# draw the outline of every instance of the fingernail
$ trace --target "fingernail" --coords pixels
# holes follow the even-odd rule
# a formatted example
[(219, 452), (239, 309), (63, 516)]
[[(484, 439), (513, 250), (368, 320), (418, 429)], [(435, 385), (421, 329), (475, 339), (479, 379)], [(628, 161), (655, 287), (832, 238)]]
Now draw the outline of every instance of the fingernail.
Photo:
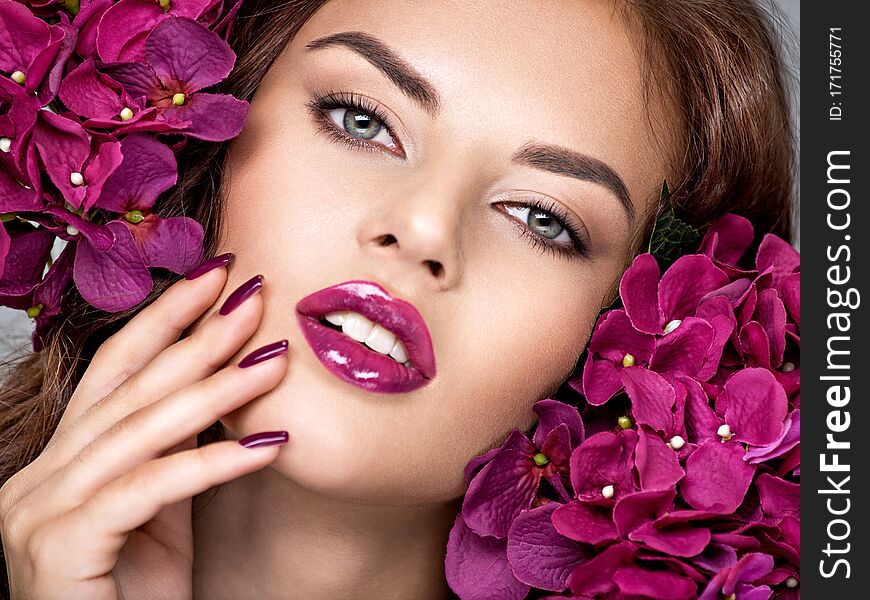
[(288, 342), (286, 339), (269, 344), (253, 351), (242, 359), (237, 365), (241, 368), (246, 368), (257, 364), (286, 353), (288, 349)]
[(226, 253), (206, 260), (194, 268), (188, 273), (186, 274), (185, 279), (189, 280), (193, 280), (218, 267), (230, 265), (234, 260), (235, 256), (233, 253)]
[(247, 448), (251, 448), (281, 444), (287, 443), (289, 436), (287, 431), (268, 431), (249, 435), (239, 440), (239, 444)]
[(219, 311), (219, 315), (226, 315), (230, 313), (251, 296), (259, 291), (262, 287), (263, 279), (263, 275), (257, 275), (241, 285), (227, 298)]

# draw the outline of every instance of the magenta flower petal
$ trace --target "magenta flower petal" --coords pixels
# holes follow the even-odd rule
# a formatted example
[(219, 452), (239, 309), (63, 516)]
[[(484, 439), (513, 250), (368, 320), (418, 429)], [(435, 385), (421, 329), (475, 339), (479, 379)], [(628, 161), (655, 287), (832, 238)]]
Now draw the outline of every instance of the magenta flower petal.
[(28, 70), (32, 62), (45, 47), (49, 45), (51, 38), (48, 25), (42, 20), (35, 17), (28, 8), (17, 2), (2, 1), (0, 5), (0, 71), (11, 72), (19, 70), (29, 75)]
[(123, 161), (106, 183), (97, 202), (98, 207), (120, 213), (125, 213), (132, 210), (146, 210), (151, 208), (160, 194), (176, 184), (177, 178), (177, 165), (175, 157), (170, 148), (156, 140), (153, 136), (145, 134), (130, 134), (121, 141)]
[(763, 272), (769, 268), (772, 268), (772, 279), (775, 286), (780, 280), (791, 274), (800, 267), (800, 254), (789, 244), (774, 234), (766, 234), (759, 247), (756, 258), (756, 264), (759, 272)]
[(60, 86), (59, 95), (65, 106), (81, 117), (90, 118), (116, 118), (124, 107), (120, 98), (122, 86), (109, 77), (97, 71), (92, 60), (86, 60), (68, 74)]
[(611, 509), (586, 503), (578, 500), (574, 500), (557, 508), (552, 516), (552, 523), (558, 533), (570, 539), (594, 545), (618, 538), (618, 532), (613, 520)]
[(449, 587), (464, 600), (522, 600), (528, 594), (530, 587), (516, 579), (506, 555), (507, 539), (480, 536), (467, 526), (461, 514), (458, 514), (449, 536), (445, 561), (445, 574)]
[(553, 591), (561, 591), (566, 589), (569, 575), (577, 564), (591, 557), (593, 549), (589, 546), (569, 539), (559, 534), (551, 521), (552, 515), (561, 504), (554, 502), (537, 508), (523, 511), (514, 521), (508, 533), (507, 556), (517, 580), (536, 588)]
[(765, 515), (778, 520), (785, 517), (794, 517), (799, 518), (800, 512), (800, 485), (763, 472), (758, 479), (757, 483), (761, 505)]
[(40, 280), (53, 243), (54, 237), (51, 232), (41, 228), (33, 228), (29, 225), (23, 226), (21, 231), (6, 231), (5, 226), (0, 225), (4, 229), (6, 250), (4, 257), (5, 266), (0, 271), (2, 275), (0, 282), (0, 296), (22, 296), (27, 294), (36, 287)]
[(180, 17), (162, 20), (149, 36), (146, 45), (146, 60), (167, 88), (179, 84), (183, 85), (183, 93), (189, 94), (218, 83), (228, 76), (235, 61), (235, 54), (223, 39), (192, 19)]
[(594, 406), (599, 406), (605, 403), (623, 389), (624, 385), (620, 373), (620, 369), (610, 360), (597, 357), (593, 354), (587, 354), (582, 375), (582, 385), (578, 387), (575, 380), (572, 380), (572, 387), (584, 395), (588, 403)]
[(759, 368), (747, 368), (733, 374), (726, 383), (723, 393), (727, 396), (727, 409), (725, 413), (725, 419), (738, 441), (757, 446), (761, 446), (773, 442), (782, 434), (788, 407), (788, 401), (782, 388), (770, 372)]
[(463, 502), (462, 513), (467, 525), (478, 534), (500, 537), (506, 536), (511, 523), (521, 510), (529, 508), (538, 488), (541, 476), (541, 472), (528, 453), (508, 449), (500, 452), (483, 468), (471, 482)]
[(532, 408), (538, 416), (538, 424), (532, 442), (538, 447), (542, 447), (549, 433), (559, 425), (565, 424), (570, 434), (571, 449), (579, 445), (585, 438), (583, 423), (579, 412), (576, 407), (551, 399), (544, 399), (535, 403)]
[(168, 106), (164, 112), (164, 117), (170, 124), (174, 124), (189, 121), (190, 125), (184, 129), (184, 133), (197, 138), (208, 141), (224, 141), (236, 136), (241, 132), (249, 106), (248, 102), (237, 99), (231, 95), (198, 93), (193, 95), (181, 106)]
[(729, 514), (735, 511), (743, 500), (748, 490), (755, 472), (755, 466), (747, 463), (743, 460), (744, 449), (734, 442), (726, 443), (710, 440), (701, 445), (686, 461), (685, 470), (686, 474), (680, 485), (680, 490), (684, 499), (689, 505), (698, 510)]
[(464, 474), (466, 483), (470, 483), (473, 478), (482, 467), (489, 462), (500, 452), (502, 448), (493, 448), (483, 454), (475, 457), (468, 462), (464, 470)]
[(179, 274), (185, 274), (203, 260), (203, 247), (204, 231), (200, 223), (187, 217), (160, 218), (152, 213), (138, 224), (127, 224), (147, 267), (161, 267)]
[(571, 483), (576, 496), (581, 499), (602, 500), (602, 490), (605, 486), (613, 485), (616, 499), (633, 491), (632, 476), (632, 457), (638, 436), (633, 430), (624, 430), (618, 434), (608, 431), (598, 433), (588, 438), (573, 451), (570, 462), (570, 471)]
[(660, 271), (658, 264), (653, 256), (649, 254), (643, 254), (636, 257), (630, 267), (625, 272), (620, 282), (620, 296), (625, 307), (625, 311), (634, 327), (639, 331), (651, 334), (662, 334), (665, 321), (665, 316), (659, 303), (658, 290)]
[(676, 494), (675, 489), (671, 488), (655, 491), (643, 491), (630, 494), (619, 500), (614, 507), (613, 518), (621, 538), (627, 539), (631, 532), (667, 513), (672, 506)]
[(632, 324), (628, 316), (624, 310), (619, 309), (607, 312), (599, 320), (589, 343), (589, 352), (599, 355), (615, 363), (621, 363), (627, 354), (633, 355), (636, 363), (641, 362), (648, 363), (652, 359), (655, 348), (655, 337), (638, 331)]
[(143, 96), (150, 101), (155, 102), (162, 100), (171, 95), (165, 89), (152, 68), (146, 64), (134, 62), (114, 62), (110, 63), (102, 63), (98, 65), (100, 72), (104, 73), (122, 85), (123, 89), (132, 97), (138, 97)]
[(673, 428), (674, 422), (673, 411), (675, 399), (675, 392), (673, 387), (659, 374), (640, 367), (629, 367), (620, 372), (628, 395), (632, 402), (632, 412), (638, 424), (647, 425), (659, 431), (668, 432)]
[[(57, 235), (61, 231), (66, 232), (66, 225), (70, 225), (79, 231), (81, 236), (85, 237), (87, 242), (97, 250), (103, 252), (108, 251), (112, 246), (114, 242), (114, 236), (112, 231), (104, 225), (100, 225), (86, 220), (80, 216), (57, 206), (51, 206), (44, 209), (43, 213), (50, 215), (56, 219), (53, 230)], [(60, 221), (62, 225), (58, 226), (56, 221)]]
[(782, 300), (787, 310), (788, 314), (795, 323), (800, 327), (800, 273), (794, 273), (783, 279), (780, 285), (780, 292), (782, 296)]
[(0, 164), (0, 213), (9, 213), (29, 211), (39, 211), (42, 207), (42, 203), (36, 193), (31, 189), (25, 188), (20, 182), (5, 171)]
[(762, 325), (756, 321), (750, 321), (741, 328), (739, 335), (739, 348), (745, 359), (746, 364), (750, 366), (769, 370), (771, 366), (770, 345), (767, 334)]
[(680, 378), (680, 383), (685, 386), (686, 391), (685, 418), (685, 426), (688, 442), (700, 444), (707, 439), (718, 439), (716, 432), (721, 423), (710, 405), (706, 391), (697, 381), (687, 378)]
[(715, 332), (712, 326), (705, 320), (694, 317), (686, 317), (674, 331), (656, 340), (655, 353), (649, 369), (658, 373), (666, 373), (674, 376), (679, 375), (694, 376), (700, 371), (710, 348)]
[(756, 464), (777, 458), (785, 454), (797, 446), (800, 442), (800, 409), (795, 409), (791, 414), (786, 417), (784, 424), (784, 430), (781, 436), (769, 444), (763, 446), (751, 447), (747, 452), (744, 459), (753, 464)]
[(614, 579), (615, 573), (619, 568), (633, 563), (637, 550), (633, 544), (626, 542), (610, 546), (589, 560), (579, 564), (573, 571), (569, 577), (568, 582), (569, 587), (574, 594), (582, 594), (595, 598), (617, 588)]
[(688, 316), (694, 315), (700, 301), (705, 295), (724, 286), (729, 283), (727, 275), (712, 263), (708, 257), (695, 254), (679, 257), (663, 275), (659, 284), (659, 296), (661, 309), (668, 319), (683, 319)]
[(122, 144), (107, 136), (105, 140), (98, 142), (96, 136), (92, 140), (92, 151), (84, 166), (84, 178), (87, 183), (86, 195), (82, 207), (86, 211), (92, 207), (99, 197), (105, 184), (122, 162)]
[(786, 342), (785, 336), (786, 316), (786, 308), (775, 289), (766, 289), (759, 292), (756, 308), (756, 317), (759, 323), (764, 327), (769, 344), (770, 363), (773, 368), (779, 367), (782, 363)]
[(102, 58), (107, 61), (144, 61), (146, 50), (146, 40), (151, 32), (162, 22), (173, 17), (185, 17), (196, 18), (214, 3), (214, 0), (184, 0), (184, 2), (171, 2), (169, 11), (165, 13), (156, 2), (143, 2), (139, 0), (121, 0), (108, 10), (103, 16), (98, 28), (97, 47)]
[(618, 568), (614, 575), (614, 581), (622, 594), (631, 597), (639, 597), (660, 600), (689, 600), (697, 594), (697, 586), (691, 579), (669, 571), (658, 571), (646, 570), (634, 564)]
[(114, 0), (92, 0), (80, 3), (80, 9), (73, 21), (73, 25), (79, 32), (75, 50), (81, 57), (94, 59), (97, 59), (96, 41), (98, 26), (101, 18), (109, 7), (113, 4)]
[(736, 267), (739, 261), (752, 243), (754, 236), (753, 227), (749, 220), (744, 217), (734, 214), (727, 214), (715, 221), (708, 229), (701, 244), (700, 252), (715, 260), (727, 265)]
[(666, 527), (657, 527), (655, 523), (647, 523), (628, 535), (630, 540), (642, 543), (653, 549), (671, 556), (684, 557), (690, 557), (700, 554), (709, 543), (712, 537), (709, 529), (684, 525), (677, 525)]
[(67, 202), (77, 209), (81, 206), (86, 194), (86, 186), (74, 186), (70, 179), (73, 172), (82, 173), (85, 162), (90, 154), (90, 138), (78, 123), (49, 111), (42, 111), (33, 130), (33, 143), (40, 155), (46, 171)]
[(728, 595), (733, 594), (740, 583), (748, 582), (753, 582), (765, 576), (773, 569), (774, 561), (772, 557), (766, 554), (754, 553), (750, 553), (741, 558), (738, 562), (731, 570), (722, 589), (723, 594)]
[(670, 490), (684, 476), (684, 472), (679, 463), (677, 452), (667, 446), (665, 442), (656, 435), (649, 433), (641, 426), (638, 430), (638, 440), (636, 448), (636, 466), (639, 476), (641, 489), (647, 491)]
[(144, 300), (152, 288), (153, 283), (150, 275), (127, 227), (121, 221), (112, 221), (106, 225), (114, 235), (115, 241), (110, 250), (103, 252), (96, 249), (86, 241), (79, 241), (75, 257), (73, 278), (80, 294), (90, 304), (96, 308), (110, 312), (118, 312), (132, 307)]

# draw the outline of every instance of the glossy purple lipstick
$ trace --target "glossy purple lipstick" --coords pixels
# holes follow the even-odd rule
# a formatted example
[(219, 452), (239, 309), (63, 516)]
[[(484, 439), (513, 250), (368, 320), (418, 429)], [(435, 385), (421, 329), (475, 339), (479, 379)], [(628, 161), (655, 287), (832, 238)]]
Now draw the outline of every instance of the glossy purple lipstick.
[[(369, 391), (380, 393), (407, 393), (425, 385), (436, 376), (435, 358), (430, 335), (422, 315), (411, 303), (391, 296), (383, 287), (371, 281), (351, 280), (317, 291), (300, 300), (296, 307), (297, 320), (308, 343), (321, 363), (338, 378)], [(389, 355), (382, 354), (344, 333), (341, 328), (326, 321), (325, 315), (346, 312), (357, 313), (393, 334), (407, 352), (407, 362), (403, 364)]]

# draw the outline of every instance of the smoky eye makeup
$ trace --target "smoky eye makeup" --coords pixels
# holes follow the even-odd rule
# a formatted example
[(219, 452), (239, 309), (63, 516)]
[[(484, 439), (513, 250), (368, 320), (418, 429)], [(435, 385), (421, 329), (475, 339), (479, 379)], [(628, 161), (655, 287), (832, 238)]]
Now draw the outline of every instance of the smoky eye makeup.
[[(326, 93), (314, 93), (306, 106), (319, 131), (331, 141), (349, 147), (369, 152), (387, 152), (404, 159), (406, 155), (399, 139), (395, 134), (391, 119), (381, 107), (369, 97), (351, 92), (339, 91), (330, 91)], [(497, 209), (506, 214), (521, 236), (543, 254), (569, 259), (589, 259), (591, 254), (588, 230), (578, 218), (552, 200), (542, 196), (523, 194), (520, 198), (498, 201), (493, 204)]]

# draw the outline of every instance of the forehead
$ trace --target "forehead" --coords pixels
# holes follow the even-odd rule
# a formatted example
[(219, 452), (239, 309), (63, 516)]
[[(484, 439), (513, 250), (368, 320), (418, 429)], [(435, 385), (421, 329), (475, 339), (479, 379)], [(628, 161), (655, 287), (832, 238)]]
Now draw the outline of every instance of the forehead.
[[(659, 187), (667, 172), (659, 141), (664, 140), (664, 125), (652, 131), (643, 96), (643, 68), (639, 40), (612, 3), (604, 0), (506, 0), (460, 1), (330, 0), (304, 25), (293, 45), (300, 52), (306, 43), (319, 37), (347, 31), (360, 31), (379, 38), (432, 83), (439, 93), (442, 107), (437, 117), (438, 129), (444, 135), (474, 135), (477, 142), (512, 151), (530, 138), (564, 146), (607, 162), (622, 177), (639, 212), (641, 200)], [(329, 52), (345, 53), (347, 62), (372, 71), (363, 59), (352, 57), (350, 51), (337, 48)]]

